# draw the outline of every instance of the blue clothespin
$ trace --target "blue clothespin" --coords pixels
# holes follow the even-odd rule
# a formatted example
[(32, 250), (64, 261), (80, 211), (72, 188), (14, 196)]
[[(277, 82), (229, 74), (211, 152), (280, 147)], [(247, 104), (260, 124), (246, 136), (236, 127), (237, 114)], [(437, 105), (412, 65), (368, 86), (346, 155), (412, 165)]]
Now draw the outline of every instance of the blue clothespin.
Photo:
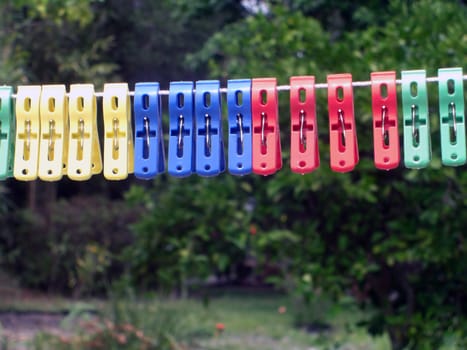
[(196, 81), (195, 105), (196, 125), (196, 173), (202, 176), (215, 176), (225, 170), (225, 160), (223, 146), (221, 115), (221, 102), (219, 89), (220, 85), (219, 81), (206, 81)]
[(168, 173), (173, 176), (178, 177), (188, 176), (195, 170), (194, 161), (194, 140), (193, 136), (194, 126), (194, 112), (193, 89), (193, 82), (171, 82), (169, 93), (169, 111), (170, 127), (168, 157)]
[(134, 168), (134, 173), (137, 178), (144, 179), (150, 179), (165, 171), (165, 154), (163, 142), (163, 137), (161, 117), (161, 105), (159, 91), (160, 90), (159, 83), (155, 82), (153, 83), (138, 83), (135, 85), (134, 106), (135, 129)]
[(252, 124), (251, 117), (251, 79), (237, 79), (235, 80), (228, 80), (227, 87), (227, 99), (228, 115), (229, 133), (228, 156), (228, 169), (231, 174), (236, 175), (244, 175), (252, 173), (252, 143), (251, 128)]

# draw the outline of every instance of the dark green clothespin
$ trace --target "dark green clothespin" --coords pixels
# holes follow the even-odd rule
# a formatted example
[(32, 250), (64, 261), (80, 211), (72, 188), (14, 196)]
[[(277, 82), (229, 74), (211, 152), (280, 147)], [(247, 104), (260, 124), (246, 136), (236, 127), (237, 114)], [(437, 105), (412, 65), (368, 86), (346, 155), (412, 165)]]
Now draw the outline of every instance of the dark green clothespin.
[(15, 126), (13, 102), (12, 98), (13, 88), (9, 86), (1, 86), (0, 89), (0, 179), (2, 180), (13, 176), (15, 133)]
[(462, 68), (440, 68), (438, 71), (439, 103), (440, 123), (442, 164), (452, 166), (459, 166), (466, 163), (466, 140), (464, 114), (463, 74)]
[(404, 163), (407, 168), (413, 168), (417, 169), (426, 167), (431, 160), (431, 140), (429, 119), (428, 110), (428, 102), (426, 82), (426, 74), (425, 70), (413, 70), (411, 71), (402, 71), (401, 75), (402, 81), (403, 128), (404, 134)]

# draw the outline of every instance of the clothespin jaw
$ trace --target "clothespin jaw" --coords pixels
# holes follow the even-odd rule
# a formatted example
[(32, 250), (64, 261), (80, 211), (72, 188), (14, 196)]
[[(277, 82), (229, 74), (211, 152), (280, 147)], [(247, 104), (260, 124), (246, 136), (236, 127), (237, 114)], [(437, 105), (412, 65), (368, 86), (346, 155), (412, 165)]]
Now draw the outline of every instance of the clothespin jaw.
[(193, 82), (171, 82), (169, 93), (169, 125), (170, 125), (168, 157), (168, 173), (173, 176), (178, 177), (190, 176), (195, 169), (194, 157), (195, 153), (194, 144), (194, 112), (193, 89)]
[(463, 75), (462, 68), (442, 68), (438, 70), (439, 105), (440, 121), (441, 147), (442, 163), (449, 166), (459, 166), (466, 163), (466, 136), (465, 132), (463, 81)]
[(138, 83), (135, 85), (134, 106), (135, 128), (135, 148), (134, 152), (135, 160), (135, 168), (134, 173), (137, 178), (144, 179), (150, 179), (165, 171), (165, 154), (163, 142), (161, 104), (159, 92), (160, 88), (159, 83), (156, 82), (152, 83)]
[(359, 160), (358, 146), (354, 110), (352, 79), (351, 74), (336, 74), (327, 76), (328, 90), (329, 126), (330, 132), (330, 165), (332, 170), (338, 172), (347, 172), (353, 170)]
[(244, 175), (252, 173), (252, 137), (251, 133), (252, 127), (251, 104), (251, 79), (234, 79), (227, 82), (227, 99), (228, 117), (229, 133), (228, 156), (228, 169), (231, 174), (236, 175)]
[(318, 133), (316, 115), (315, 80), (315, 76), (299, 76), (290, 78), (290, 100), (291, 128), (290, 165), (293, 172), (301, 174), (309, 173), (319, 167), (320, 162), (318, 146)]
[(68, 131), (68, 111), (65, 85), (43, 85), (40, 101), (40, 122), (41, 126), (40, 131), (39, 162), (38, 175), (41, 180), (46, 181), (59, 181), (62, 177), (63, 173), (67, 174)]
[(14, 152), (15, 140), (15, 120), (12, 95), (14, 89), (10, 86), (1, 86), (0, 89), (0, 180), (3, 180), (13, 175)]
[(40, 108), (41, 86), (19, 86), (17, 90), (16, 105), (16, 133), (14, 171), (14, 177), (19, 180), (26, 181), (31, 181), (37, 179), (38, 170), (39, 150), (40, 120)]
[(407, 168), (412, 168), (417, 169), (426, 167), (431, 160), (431, 140), (428, 109), (428, 100), (426, 84), (426, 74), (425, 70), (413, 70), (409, 71), (401, 71), (401, 77), (404, 130), (404, 163)]
[(68, 165), (68, 177), (73, 180), (82, 181), (90, 179), (93, 174), (98, 174), (102, 172), (102, 159), (98, 132), (97, 127), (97, 106), (93, 84), (72, 84), (70, 87), (68, 108), (69, 116), (69, 138)]
[(223, 147), (223, 140), (221, 118), (221, 103), (219, 90), (220, 86), (219, 81), (207, 80), (205, 81), (196, 81), (195, 105), (196, 125), (196, 159), (195, 161), (196, 173), (201, 176), (216, 176), (225, 170), (225, 159)]
[(375, 72), (371, 73), (372, 115), (373, 113), (373, 126), (374, 160), (376, 168), (386, 170), (397, 168), (400, 162), (400, 149), (398, 127), (397, 92), (396, 87), (396, 72), (391, 71), (387, 72)]
[(282, 159), (280, 138), (279, 123), (278, 103), (277, 82), (276, 78), (256, 78), (252, 80), (252, 121), (253, 127), (252, 150), (252, 165), (254, 173), (262, 175), (269, 175), (278, 171), (282, 166)]
[(105, 136), (104, 143), (104, 175), (106, 179), (113, 180), (119, 180), (126, 179), (129, 173), (133, 173), (134, 167), (134, 154), (133, 139), (131, 123), (131, 104), (129, 95), (128, 84), (124, 83), (104, 84), (103, 109)]

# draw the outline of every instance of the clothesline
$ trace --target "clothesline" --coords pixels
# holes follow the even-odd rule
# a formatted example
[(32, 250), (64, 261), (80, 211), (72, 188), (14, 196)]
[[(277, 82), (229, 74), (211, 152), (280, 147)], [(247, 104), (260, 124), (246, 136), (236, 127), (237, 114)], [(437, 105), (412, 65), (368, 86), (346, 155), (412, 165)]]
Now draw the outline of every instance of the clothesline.
[[(367, 87), (371, 86), (371, 81), (352, 81), (352, 87)], [(290, 85), (277, 85), (277, 91), (290, 91)], [(329, 84), (325, 83), (318, 83), (314, 85), (316, 89), (327, 89)], [(425, 82), (438, 82), (440, 78), (436, 77), (427, 77)], [(160, 90), (158, 95), (165, 96), (169, 96), (169, 90)], [(103, 97), (105, 92), (96, 92), (93, 94), (97, 97)], [(220, 93), (227, 93), (227, 88), (219, 88)], [(400, 79), (396, 79), (396, 84), (400, 85), (403, 81)], [(129, 91), (129, 96), (134, 96), (134, 91)], [(463, 75), (463, 80), (467, 80), (467, 75)], [(16, 98), (16, 94), (12, 94), (12, 98)], [(195, 88), (192, 92), (196, 92)], [(68, 92), (66, 95), (69, 96)]]
[[(403, 161), (407, 168), (420, 169), (429, 165), (432, 157), (429, 104), (427, 83), (438, 82), (439, 126), (442, 163), (447, 166), (461, 166), (467, 163), (467, 140), (465, 132), (464, 82), (467, 78), (460, 67), (438, 68), (438, 77), (426, 77), (426, 70), (401, 71), (400, 79), (396, 79), (396, 71), (372, 72), (368, 81), (353, 81), (350, 73), (328, 75), (325, 83), (315, 83), (315, 76), (290, 76), (289, 85), (277, 85), (277, 78), (230, 79), (222, 89), (219, 80), (171, 81), (169, 90), (161, 90), (158, 82), (136, 83), (132, 92), (127, 82), (105, 84), (102, 92), (95, 92), (93, 84), (70, 84), (68, 93), (65, 84), (18, 85), (14, 102), (12, 85), (0, 87), (0, 179), (11, 177), (24, 181), (39, 179), (46, 181), (59, 181), (64, 174), (73, 180), (82, 181), (102, 172), (107, 180), (122, 180), (133, 172), (137, 178), (150, 179), (166, 171), (173, 177), (183, 177), (195, 173), (201, 176), (215, 176), (227, 170), (234, 175), (270, 175), (282, 168), (282, 158), (278, 92), (290, 91), (290, 169), (303, 175), (320, 167), (320, 158), (315, 89), (327, 89), (329, 133), (329, 167), (336, 172), (351, 172), (359, 162), (359, 156), (353, 87), (371, 87), (371, 97), (374, 161), (376, 169), (389, 170), (399, 167), (401, 160), (401, 130), (403, 138)], [(161, 95), (168, 96), (169, 129), (164, 133)], [(101, 98), (103, 130), (99, 130), (96, 97)], [(225, 117), (228, 123), (228, 137), (222, 130)], [(402, 116), (398, 107), (399, 99), (402, 106)], [(225, 103), (220, 97), (221, 93), (226, 95)], [(104, 145), (102, 153), (100, 145), (101, 139)]]

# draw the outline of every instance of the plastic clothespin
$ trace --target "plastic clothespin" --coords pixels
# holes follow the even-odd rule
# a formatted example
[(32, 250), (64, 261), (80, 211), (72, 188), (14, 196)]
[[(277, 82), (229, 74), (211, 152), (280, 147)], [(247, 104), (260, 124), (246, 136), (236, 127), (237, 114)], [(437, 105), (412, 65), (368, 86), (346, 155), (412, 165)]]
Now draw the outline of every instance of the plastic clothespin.
[(353, 170), (359, 160), (358, 146), (354, 110), (352, 79), (351, 74), (335, 74), (327, 76), (328, 88), (328, 100), (329, 118), (330, 140), (330, 166), (333, 171), (340, 172), (347, 172)]
[(236, 175), (245, 175), (252, 173), (252, 141), (251, 130), (252, 126), (251, 107), (251, 79), (235, 79), (227, 81), (227, 102), (229, 130), (228, 159), (228, 169), (231, 174)]
[(223, 139), (221, 117), (220, 85), (219, 81), (212, 81), (206, 80), (196, 82), (195, 104), (196, 126), (196, 159), (195, 161), (197, 174), (203, 176), (213, 176), (217, 175), (225, 170), (225, 159), (223, 145)]
[(169, 111), (170, 127), (168, 157), (168, 173), (173, 176), (178, 177), (182, 177), (191, 175), (195, 168), (194, 159), (194, 112), (193, 89), (193, 82), (171, 82), (169, 93)]
[(449, 166), (459, 166), (466, 163), (466, 141), (464, 113), (463, 74), (462, 68), (442, 68), (438, 70), (439, 103), (440, 121), (441, 145), (442, 163)]
[(135, 132), (135, 148), (134, 152), (135, 164), (135, 168), (134, 173), (137, 178), (144, 179), (150, 179), (165, 171), (165, 154), (163, 140), (161, 108), (161, 104), (159, 92), (160, 88), (158, 82), (152, 83), (139, 83), (135, 84), (134, 104)]
[(319, 167), (320, 161), (318, 143), (318, 135), (316, 115), (315, 80), (315, 76), (299, 76), (290, 78), (290, 100), (291, 128), (290, 165), (293, 172), (301, 174), (309, 173)]
[(131, 123), (131, 105), (129, 93), (128, 84), (124, 83), (104, 84), (103, 108), (104, 126), (105, 131), (104, 142), (104, 175), (106, 179), (113, 180), (127, 179), (128, 174), (133, 173), (134, 167), (134, 156), (133, 139)]
[(2, 86), (0, 89), (0, 179), (3, 180), (9, 177), (13, 176), (14, 153), (15, 139), (15, 120), (12, 97), (13, 89), (11, 86)]
[(398, 167), (400, 163), (400, 148), (398, 128), (397, 93), (396, 86), (396, 71), (389, 71), (387, 72), (375, 72), (371, 73), (371, 86), (372, 102), (373, 124), (374, 157), (375, 167), (379, 169), (388, 170), (393, 169)]
[(40, 101), (40, 119), (41, 129), (39, 140), (40, 144), (39, 149), (39, 162), (38, 175), (41, 180), (46, 181), (57, 181), (61, 179), (63, 174), (67, 172), (68, 140), (68, 111), (65, 85), (43, 85)]
[(68, 177), (73, 180), (82, 181), (90, 179), (93, 174), (98, 174), (102, 172), (102, 159), (98, 132), (97, 127), (97, 112), (95, 92), (93, 84), (73, 84), (70, 86), (69, 101), (69, 130), (68, 171)]
[(402, 96), (404, 128), (404, 163), (407, 168), (413, 168), (417, 169), (426, 167), (431, 160), (431, 141), (429, 120), (428, 111), (428, 102), (426, 82), (426, 74), (425, 70), (401, 71), (402, 89)]
[(41, 86), (19, 86), (17, 90), (16, 103), (16, 135), (15, 150), (14, 173), (14, 177), (19, 180), (25, 181), (29, 181), (37, 179), (38, 169), (39, 144), (40, 126), (40, 107)]
[(252, 167), (254, 173), (262, 175), (269, 175), (278, 171), (282, 166), (282, 161), (280, 137), (279, 126), (277, 82), (276, 78), (256, 78), (252, 80), (252, 122), (253, 126), (252, 153)]

